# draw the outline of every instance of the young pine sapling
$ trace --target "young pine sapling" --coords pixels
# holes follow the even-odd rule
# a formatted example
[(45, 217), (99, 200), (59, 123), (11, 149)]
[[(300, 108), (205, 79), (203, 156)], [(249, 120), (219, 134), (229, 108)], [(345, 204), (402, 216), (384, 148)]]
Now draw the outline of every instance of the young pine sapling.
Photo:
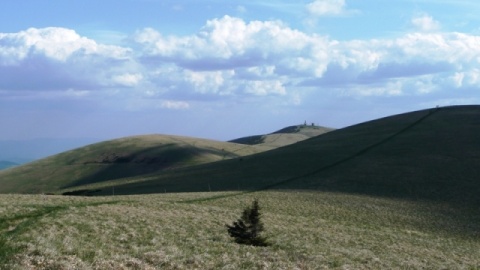
[(241, 218), (236, 221), (231, 225), (226, 225), (228, 232), (231, 237), (235, 238), (235, 242), (242, 244), (257, 246), (268, 246), (267, 239), (260, 234), (264, 231), (264, 226), (260, 219), (261, 216), (259, 211), (260, 209), (259, 203), (257, 199), (255, 199), (251, 207), (245, 208), (242, 214)]

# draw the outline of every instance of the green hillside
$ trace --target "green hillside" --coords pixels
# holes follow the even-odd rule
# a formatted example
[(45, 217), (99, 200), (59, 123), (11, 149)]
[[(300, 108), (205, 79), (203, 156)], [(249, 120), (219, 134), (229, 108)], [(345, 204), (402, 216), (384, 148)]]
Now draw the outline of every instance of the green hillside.
[[(156, 141), (147, 136), (110, 141), (75, 150), (34, 163), (0, 172), (1, 192), (59, 192), (83, 189), (100, 190), (99, 195), (118, 194), (133, 194), (175, 192), (283, 189), (323, 190), (379, 196), (443, 201), (476, 206), (480, 205), (480, 200), (477, 195), (480, 191), (480, 144), (477, 138), (480, 134), (480, 106), (456, 106), (405, 113), (363, 123), (334, 131), (270, 151), (258, 148), (261, 144), (252, 146), (200, 140), (191, 138), (167, 137), (160, 136)], [(143, 144), (139, 151), (123, 150)]]
[(273, 149), (291, 144), (323, 134), (335, 129), (325, 127), (310, 125), (297, 125), (293, 126), (290, 126), (269, 134), (244, 137), (229, 141), (231, 142), (249, 145), (259, 145)]
[[(126, 194), (142, 193), (223, 190), (295, 189), (315, 189), (393, 197), (436, 200), (460, 203), (479, 206), (480, 179), (480, 143), (478, 139), (480, 132), (480, 106), (458, 106), (412, 112), (384, 118), (341, 129), (288, 146), (250, 156), (160, 173), (121, 185), (115, 187), (116, 192)], [(105, 189), (103, 194), (109, 194), (109, 190)]]
[(256, 144), (241, 143), (245, 138), (227, 142), (177, 136), (159, 135), (148, 135), (124, 138), (94, 144), (56, 155), (4, 172), (0, 172), (0, 193), (47, 193), (56, 192), (60, 189), (70, 188), (81, 185), (104, 182), (108, 185), (114, 184), (120, 179), (136, 177), (142, 177), (146, 174), (157, 173), (163, 171), (254, 154), (294, 143), (327, 132), (332, 129), (315, 126), (306, 126), (302, 125), (285, 128), (274, 133), (260, 136), (264, 138), (262, 143)]
[(253, 154), (270, 149), (260, 146), (250, 146), (238, 144), (186, 137), (161, 135), (146, 135), (112, 140), (90, 145), (56, 155), (18, 167), (0, 171), (0, 193), (35, 193), (54, 192), (59, 189), (68, 187), (117, 179), (176, 169), (183, 167)]

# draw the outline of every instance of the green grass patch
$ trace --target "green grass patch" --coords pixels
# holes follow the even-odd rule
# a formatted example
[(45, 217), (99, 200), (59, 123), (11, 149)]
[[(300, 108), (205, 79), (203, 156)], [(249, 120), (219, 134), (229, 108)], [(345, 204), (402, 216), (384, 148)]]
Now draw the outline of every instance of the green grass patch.
[(66, 209), (66, 207), (62, 206), (35, 206), (35, 210), (20, 214), (11, 216), (3, 217), (0, 218), (0, 232), (2, 232), (0, 236), (0, 265), (4, 265), (8, 264), (15, 254), (20, 252), (23, 249), (20, 247), (11, 245), (10, 243), (15, 241), (18, 235), (20, 235), (30, 228), (34, 226), (39, 218), (49, 215), (51, 215), (58, 211)]
[[(0, 203), (3, 206), (9, 205), (0, 211), (0, 270), (3, 267), (9, 268), (18, 255), (24, 253), (30, 243), (18, 244), (24, 239), (24, 235), (40, 224), (43, 219), (53, 220), (63, 211), (68, 211), (72, 207), (81, 207), (94, 206), (102, 204), (111, 204), (116, 202), (111, 201), (101, 202), (75, 202), (73, 205), (71, 200), (52, 200), (52, 197), (41, 195), (28, 197), (15, 195), (4, 195)], [(20, 201), (10, 201), (11, 199)]]
[[(478, 236), (479, 216), (464, 217), (472, 222), (470, 230), (465, 230), (463, 222), (456, 222), (458, 215), (455, 209), (441, 203), (412, 201), (336, 193), (287, 191), (263, 191), (235, 196), (231, 193), (188, 193), (122, 196), (115, 196), (115, 202), (109, 203), (108, 198), (87, 198), (73, 197), (0, 195), (0, 205), (11, 205), (0, 213), (2, 220), (10, 219), (10, 225), (22, 215), (31, 216), (15, 233), (14, 237), (2, 238), (7, 247), (18, 248), (10, 252), (11, 260), (0, 266), (9, 269), (63, 269), (67, 268), (84, 269), (222, 269), (345, 269), (477, 269), (480, 265), (480, 241)], [(227, 233), (225, 225), (238, 218), (238, 213), (249, 204), (257, 197), (262, 207), (262, 219), (271, 247), (253, 247), (236, 244)], [(189, 201), (188, 205), (179, 201)]]

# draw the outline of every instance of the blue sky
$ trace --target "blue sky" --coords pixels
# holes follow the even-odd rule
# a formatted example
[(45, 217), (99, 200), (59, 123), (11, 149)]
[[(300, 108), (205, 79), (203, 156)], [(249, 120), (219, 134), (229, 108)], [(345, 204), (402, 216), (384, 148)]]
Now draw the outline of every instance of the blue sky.
[(480, 1), (426, 0), (381, 1), (375, 0), (235, 1), (104, 0), (100, 1), (23, 0), (2, 2), (0, 13), (0, 140), (43, 138), (92, 138), (107, 139), (140, 134), (162, 133), (226, 140), (244, 136), (272, 132), (286, 126), (307, 122), (338, 128), (385, 116), (429, 107), (480, 103)]

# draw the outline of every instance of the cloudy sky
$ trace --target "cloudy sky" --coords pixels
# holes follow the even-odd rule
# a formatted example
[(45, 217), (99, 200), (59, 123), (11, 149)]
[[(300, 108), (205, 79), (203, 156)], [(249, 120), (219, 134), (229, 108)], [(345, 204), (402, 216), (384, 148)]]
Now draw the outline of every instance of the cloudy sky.
[(42, 138), (94, 138), (107, 139), (139, 134), (162, 133), (226, 140), (244, 136), (271, 132), (287, 126), (306, 122), (338, 128), (389, 115), (437, 106), (480, 103), (480, 2), (472, 0), (265, 0), (252, 1), (222, 0), (77, 0), (21, 0), (2, 3), (0, 16), (0, 140)]

